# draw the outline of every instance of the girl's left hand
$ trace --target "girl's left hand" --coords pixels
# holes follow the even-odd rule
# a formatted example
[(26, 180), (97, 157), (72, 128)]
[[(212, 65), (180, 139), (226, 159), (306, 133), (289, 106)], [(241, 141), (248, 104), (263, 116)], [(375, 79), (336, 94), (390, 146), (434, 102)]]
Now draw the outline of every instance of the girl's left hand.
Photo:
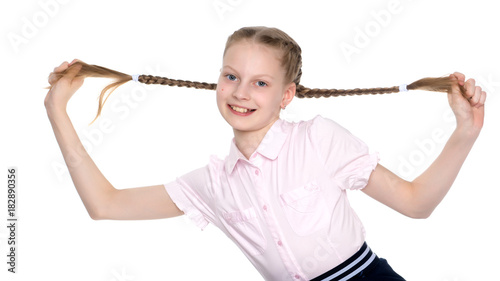
[[(475, 86), (475, 80), (471, 78), (465, 82), (465, 75), (458, 72), (456, 72), (450, 75), (450, 78), (459, 82), (453, 86), (451, 92), (448, 93), (448, 100), (457, 120), (457, 129), (465, 130), (465, 132), (478, 135), (483, 125), (484, 117), (484, 105), (486, 97), (486, 92), (479, 86)], [(462, 86), (465, 90), (465, 95), (462, 94), (458, 85)]]

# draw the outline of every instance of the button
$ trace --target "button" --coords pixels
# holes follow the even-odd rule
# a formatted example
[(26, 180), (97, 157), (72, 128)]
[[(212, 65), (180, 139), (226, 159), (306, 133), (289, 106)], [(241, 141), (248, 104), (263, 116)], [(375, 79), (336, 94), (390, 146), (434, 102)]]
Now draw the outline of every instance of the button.
[(266, 212), (267, 211), (267, 207), (268, 206), (264, 205), (263, 208)]
[(300, 276), (297, 274), (295, 274), (294, 278), (295, 276), (295, 279), (300, 279)]
[(258, 177), (259, 173), (259, 170), (255, 170), (255, 173)]
[(276, 243), (280, 246), (282, 246), (283, 245), (281, 240), (280, 240)]

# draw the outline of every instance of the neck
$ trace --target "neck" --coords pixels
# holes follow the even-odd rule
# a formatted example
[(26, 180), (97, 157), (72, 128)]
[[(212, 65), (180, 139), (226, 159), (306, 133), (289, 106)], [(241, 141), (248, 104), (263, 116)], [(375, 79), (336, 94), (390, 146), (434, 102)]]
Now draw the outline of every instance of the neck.
[(260, 144), (262, 140), (268, 131), (272, 126), (279, 118), (277, 118), (271, 122), (265, 127), (259, 130), (253, 131), (241, 131), (233, 129), (234, 135), (234, 140), (237, 147), (242, 154), (248, 159), (250, 159), (250, 156), (253, 154)]

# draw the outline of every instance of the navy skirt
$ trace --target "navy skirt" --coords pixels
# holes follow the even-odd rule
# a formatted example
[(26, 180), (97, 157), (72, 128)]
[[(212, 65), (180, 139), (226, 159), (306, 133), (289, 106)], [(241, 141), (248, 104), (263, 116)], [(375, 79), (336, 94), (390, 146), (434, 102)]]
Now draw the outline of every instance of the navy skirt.
[(341, 264), (321, 275), (312, 279), (311, 281), (345, 281), (349, 280), (352, 281), (356, 280), (373, 281), (406, 281), (391, 268), (386, 259), (380, 258), (375, 255), (367, 245), (365, 242), (358, 252)]

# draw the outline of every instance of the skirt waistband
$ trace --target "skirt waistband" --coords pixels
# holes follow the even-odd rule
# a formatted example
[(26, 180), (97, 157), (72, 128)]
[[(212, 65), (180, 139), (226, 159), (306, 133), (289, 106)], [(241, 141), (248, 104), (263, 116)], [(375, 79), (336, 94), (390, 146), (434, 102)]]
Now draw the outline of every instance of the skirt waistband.
[(341, 264), (330, 270), (311, 280), (312, 281), (344, 281), (348, 280), (359, 273), (365, 269), (374, 262), (378, 262), (379, 258), (374, 254), (368, 246), (366, 242), (364, 242), (361, 248), (352, 256)]

